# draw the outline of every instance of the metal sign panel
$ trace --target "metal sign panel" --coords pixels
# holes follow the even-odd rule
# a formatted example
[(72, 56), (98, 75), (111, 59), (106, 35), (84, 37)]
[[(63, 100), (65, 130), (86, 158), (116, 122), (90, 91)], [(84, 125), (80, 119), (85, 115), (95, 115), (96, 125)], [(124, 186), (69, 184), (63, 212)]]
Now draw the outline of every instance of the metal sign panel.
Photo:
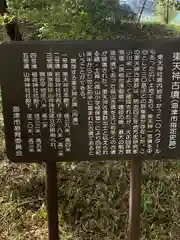
[(3, 108), (7, 154), (9, 159), (16, 162), (59, 161), (77, 161), (123, 159), (132, 159), (136, 157), (147, 159), (155, 159), (168, 158), (177, 159), (180, 155), (180, 117), (179, 113), (180, 107), (180, 39), (160, 39), (159, 40), (107, 41), (73, 41), (13, 42), (0, 45), (1, 66), (0, 64)]

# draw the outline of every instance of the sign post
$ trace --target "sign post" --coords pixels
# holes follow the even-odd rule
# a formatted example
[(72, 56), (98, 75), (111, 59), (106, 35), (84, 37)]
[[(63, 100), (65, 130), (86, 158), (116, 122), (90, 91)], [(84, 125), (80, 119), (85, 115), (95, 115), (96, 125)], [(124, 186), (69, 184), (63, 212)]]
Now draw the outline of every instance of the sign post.
[(141, 175), (142, 161), (137, 159), (131, 161), (130, 181), (130, 189), (129, 208), (129, 240), (139, 240), (140, 238), (140, 224), (141, 204)]
[(48, 222), (49, 240), (59, 240), (58, 225), (58, 206), (57, 187), (57, 175), (56, 162), (46, 162), (46, 190), (47, 206), (48, 218)]

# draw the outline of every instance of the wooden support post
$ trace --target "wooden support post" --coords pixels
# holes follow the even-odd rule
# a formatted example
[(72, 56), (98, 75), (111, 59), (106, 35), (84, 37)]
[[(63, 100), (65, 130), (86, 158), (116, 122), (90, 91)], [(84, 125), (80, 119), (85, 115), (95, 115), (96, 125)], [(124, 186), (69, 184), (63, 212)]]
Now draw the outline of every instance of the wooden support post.
[(141, 204), (141, 179), (142, 165), (142, 161), (137, 159), (135, 159), (131, 161), (130, 183), (130, 189), (129, 208), (129, 240), (139, 240), (140, 238), (140, 224)]
[(59, 240), (58, 225), (58, 207), (57, 188), (57, 174), (56, 163), (54, 162), (46, 162), (46, 192), (47, 202), (48, 218), (48, 222), (49, 240)]

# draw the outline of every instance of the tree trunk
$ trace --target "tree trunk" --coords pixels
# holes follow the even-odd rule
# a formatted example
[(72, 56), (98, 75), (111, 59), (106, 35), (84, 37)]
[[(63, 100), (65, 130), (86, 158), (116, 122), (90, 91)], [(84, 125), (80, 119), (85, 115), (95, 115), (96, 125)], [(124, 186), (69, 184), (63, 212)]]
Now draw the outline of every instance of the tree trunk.
[(164, 18), (165, 24), (168, 24), (169, 22), (169, 4), (167, 3), (165, 10), (165, 17)]
[[(5, 17), (4, 19), (5, 19), (6, 24), (5, 25), (6, 31), (11, 41), (23, 41), (22, 35), (19, 30), (19, 25), (16, 19), (15, 19), (10, 22), (6, 22), (7, 21)], [(0, 15), (3, 16), (6, 14), (9, 14), (8, 8), (6, 0), (0, 0)]]
[(0, 0), (0, 15), (4, 16), (5, 13), (8, 13), (8, 7), (6, 1), (7, 0)]

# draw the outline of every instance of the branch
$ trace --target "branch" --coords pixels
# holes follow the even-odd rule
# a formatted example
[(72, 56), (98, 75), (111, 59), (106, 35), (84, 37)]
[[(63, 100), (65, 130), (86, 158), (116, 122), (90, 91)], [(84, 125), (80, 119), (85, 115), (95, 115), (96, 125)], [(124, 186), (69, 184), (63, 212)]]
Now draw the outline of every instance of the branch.
[(143, 14), (144, 9), (147, 2), (147, 0), (144, 0), (144, 1), (140, 14), (138, 20), (138, 24), (140, 22), (142, 14)]

